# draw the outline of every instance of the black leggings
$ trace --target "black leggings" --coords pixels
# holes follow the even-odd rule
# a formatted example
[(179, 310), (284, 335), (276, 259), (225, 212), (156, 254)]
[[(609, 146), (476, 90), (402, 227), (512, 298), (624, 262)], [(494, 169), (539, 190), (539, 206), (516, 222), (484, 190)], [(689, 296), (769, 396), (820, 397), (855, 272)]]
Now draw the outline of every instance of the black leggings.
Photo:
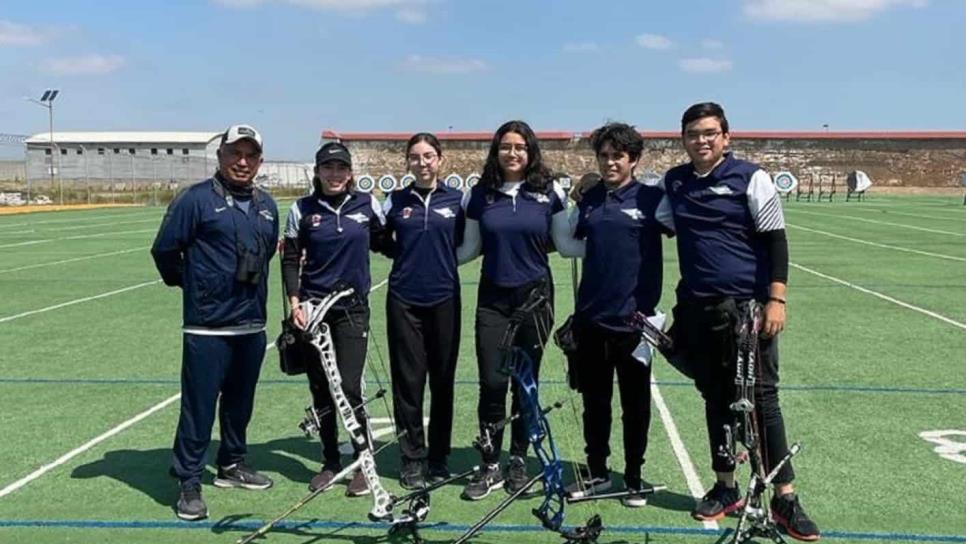
[[(543, 350), (552, 328), (553, 314), (552, 303), (554, 294), (550, 277), (536, 282), (513, 288), (498, 287), (483, 278), (479, 286), (476, 316), (476, 351), (479, 374), (480, 394), (478, 408), (478, 417), (480, 425), (497, 423), (506, 417), (506, 395), (510, 380), (508, 370), (504, 368), (504, 357), (500, 345), (515, 310), (524, 305), (534, 289), (542, 290), (549, 303), (539, 308), (530, 319), (524, 320), (516, 335), (514, 345), (522, 349), (532, 360), (534, 379), (538, 379)], [(525, 421), (518, 418), (511, 423), (510, 455), (525, 457), (529, 446)], [(493, 451), (482, 455), (483, 463), (497, 463), (502, 449), (503, 433), (501, 429), (493, 435)], [(516, 414), (520, 412), (521, 406), (517, 384), (513, 383), (511, 413)]]
[[(450, 451), (453, 421), (455, 371), (459, 352), (461, 321), (461, 306), (459, 294), (433, 306), (415, 306), (402, 301), (390, 291), (387, 301), (387, 322), (395, 420), (401, 431), (407, 431), (399, 440), (402, 457), (408, 460), (422, 460), (427, 458), (431, 461), (444, 462)], [(428, 452), (423, 422), (423, 402), (427, 376), (432, 397), (428, 430)]]
[[(736, 399), (735, 379), (736, 369), (736, 327), (738, 320), (737, 302), (733, 299), (680, 299), (674, 310), (674, 340), (684, 351), (695, 374), (695, 384), (705, 400), (705, 411), (713, 469), (717, 472), (733, 472), (736, 466), (727, 451), (727, 443), (724, 425), (734, 425), (735, 418), (729, 407)], [(778, 392), (778, 342), (776, 337), (759, 339), (759, 350), (754, 400), (765, 473), (787, 453), (788, 449)], [(775, 484), (790, 483), (794, 478), (794, 471), (790, 462), (784, 465), (774, 480)]]
[(620, 396), (625, 464), (625, 480), (635, 481), (640, 479), (646, 449), (651, 416), (650, 368), (631, 356), (641, 339), (640, 333), (616, 331), (596, 324), (577, 321), (574, 328), (578, 347), (577, 355), (583, 406), (583, 429), (588, 465), (593, 476), (607, 476), (607, 459), (611, 453), (609, 445), (612, 422), (612, 403), (614, 375), (616, 371)]

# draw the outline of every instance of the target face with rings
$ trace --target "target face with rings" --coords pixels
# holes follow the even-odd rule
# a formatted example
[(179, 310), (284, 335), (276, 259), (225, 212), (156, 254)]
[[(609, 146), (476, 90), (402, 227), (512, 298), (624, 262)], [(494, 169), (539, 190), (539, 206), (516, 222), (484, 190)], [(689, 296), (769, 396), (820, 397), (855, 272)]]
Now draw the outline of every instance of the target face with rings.
[(798, 184), (798, 180), (789, 172), (778, 172), (774, 178), (774, 184), (777, 190), (782, 193), (787, 193), (795, 189)]
[(391, 175), (384, 175), (379, 179), (378, 184), (378, 188), (384, 193), (389, 193), (397, 188), (397, 182), (396, 178)]
[(356, 190), (366, 193), (370, 193), (375, 187), (376, 183), (372, 176), (368, 175), (363, 175), (356, 179)]
[(417, 178), (411, 174), (405, 174), (399, 181), (400, 187), (405, 187), (415, 182)]
[(465, 187), (469, 189), (476, 185), (479, 181), (481, 177), (478, 173), (471, 173), (466, 179), (464, 183)]
[(445, 183), (448, 187), (459, 190), (463, 188), (463, 179), (459, 175), (455, 174), (451, 174), (445, 178)]

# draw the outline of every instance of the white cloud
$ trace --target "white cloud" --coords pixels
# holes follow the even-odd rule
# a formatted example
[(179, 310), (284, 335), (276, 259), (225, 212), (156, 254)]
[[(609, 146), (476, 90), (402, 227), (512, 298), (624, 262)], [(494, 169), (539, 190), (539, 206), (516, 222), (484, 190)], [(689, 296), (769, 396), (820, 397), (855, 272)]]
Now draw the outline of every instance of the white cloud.
[(587, 41), (585, 42), (572, 42), (564, 44), (562, 48), (564, 52), (591, 52), (599, 50), (599, 45), (594, 42)]
[(105, 55), (92, 54), (83, 56), (46, 59), (41, 66), (41, 71), (54, 75), (66, 76), (79, 75), (101, 75), (113, 72), (121, 68), (124, 64), (124, 58), (119, 55)]
[(667, 38), (660, 35), (644, 33), (637, 36), (636, 41), (640, 46), (648, 49), (661, 50), (669, 49), (672, 46), (672, 42)]
[(724, 48), (724, 43), (718, 40), (712, 39), (706, 39), (701, 42), (702, 47), (709, 50), (718, 50)]
[(731, 60), (706, 58), (690, 58), (679, 60), (679, 68), (686, 72), (703, 74), (729, 72), (733, 66)]
[(34, 27), (15, 23), (7, 20), (0, 20), (0, 46), (4, 45), (19, 46), (35, 46), (44, 44), (52, 38), (54, 33), (52, 29), (46, 28)]
[(427, 57), (419, 55), (410, 55), (401, 62), (400, 67), (405, 71), (426, 73), (439, 75), (456, 74), (465, 74), (483, 71), (489, 68), (487, 63), (482, 60), (469, 58), (465, 59), (455, 58)]
[(910, 6), (917, 8), (924, 7), (928, 0), (744, 0), (743, 10), (746, 16), (756, 20), (767, 21), (814, 22), (849, 22), (865, 20), (880, 12), (896, 7)]

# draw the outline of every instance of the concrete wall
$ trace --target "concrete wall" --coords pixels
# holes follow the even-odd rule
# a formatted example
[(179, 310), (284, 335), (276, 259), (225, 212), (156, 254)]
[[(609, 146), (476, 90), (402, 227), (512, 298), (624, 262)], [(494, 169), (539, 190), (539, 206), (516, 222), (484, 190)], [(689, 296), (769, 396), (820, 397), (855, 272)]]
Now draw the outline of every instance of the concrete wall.
[[(837, 176), (837, 182), (844, 185), (847, 173), (853, 170), (864, 170), (878, 186), (911, 187), (959, 187), (966, 164), (966, 137), (941, 139), (864, 138), (748, 138), (732, 137), (731, 148), (737, 156), (759, 163), (770, 172), (789, 170), (805, 183), (810, 175)], [(374, 177), (390, 174), (398, 178), (405, 174), (404, 148), (405, 139), (363, 139), (345, 135), (343, 140), (353, 153), (355, 175), (369, 174)], [(540, 141), (545, 161), (556, 172), (564, 172), (576, 178), (585, 173), (596, 171), (596, 163), (586, 138), (565, 140), (561, 139)], [(464, 178), (472, 172), (481, 173), (489, 144), (488, 140), (462, 141), (443, 140), (445, 162), (441, 174), (457, 173)], [(688, 160), (677, 137), (646, 138), (646, 150), (637, 174), (652, 171), (662, 174), (671, 167)]]

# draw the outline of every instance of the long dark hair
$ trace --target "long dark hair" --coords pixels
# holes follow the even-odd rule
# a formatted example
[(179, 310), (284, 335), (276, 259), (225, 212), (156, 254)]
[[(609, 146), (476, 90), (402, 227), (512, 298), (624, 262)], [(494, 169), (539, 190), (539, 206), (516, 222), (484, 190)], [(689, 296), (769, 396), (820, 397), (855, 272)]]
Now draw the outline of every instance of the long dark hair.
[(527, 153), (528, 161), (525, 173), (525, 181), (531, 188), (541, 192), (546, 192), (552, 179), (551, 171), (544, 165), (537, 136), (526, 122), (517, 120), (507, 122), (500, 126), (494, 134), (484, 167), (480, 182), (487, 189), (497, 189), (503, 184), (503, 177), (498, 158), (500, 142), (505, 134), (512, 132), (518, 134), (523, 137), (527, 146)]

